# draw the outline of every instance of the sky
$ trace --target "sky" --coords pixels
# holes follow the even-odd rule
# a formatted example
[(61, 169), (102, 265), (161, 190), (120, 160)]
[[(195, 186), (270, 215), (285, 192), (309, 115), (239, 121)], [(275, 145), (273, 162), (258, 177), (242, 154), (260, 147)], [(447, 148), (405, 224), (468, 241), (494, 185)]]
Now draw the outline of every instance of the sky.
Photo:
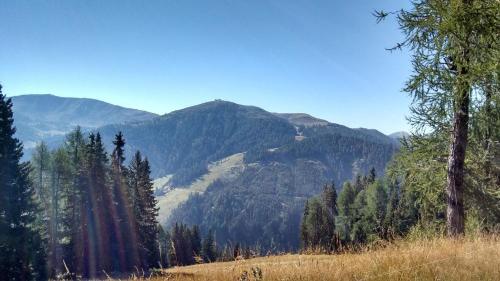
[(255, 105), (272, 112), (304, 112), (329, 121), (351, 127), (374, 128), (386, 133), (410, 129), (405, 119), (411, 99), (402, 90), (405, 81), (411, 73), (410, 55), (405, 51), (388, 52), (385, 48), (391, 47), (404, 38), (393, 18), (377, 24), (372, 13), (375, 9), (396, 10), (409, 6), (408, 1), (382, 0), (163, 0), (134, 1), (118, 0), (53, 1), (43, 0), (0, 0), (0, 82), (8, 96), (27, 94), (52, 94), (60, 96), (94, 98), (118, 105), (145, 110), (160, 114), (217, 99), (221, 99), (247, 105)]

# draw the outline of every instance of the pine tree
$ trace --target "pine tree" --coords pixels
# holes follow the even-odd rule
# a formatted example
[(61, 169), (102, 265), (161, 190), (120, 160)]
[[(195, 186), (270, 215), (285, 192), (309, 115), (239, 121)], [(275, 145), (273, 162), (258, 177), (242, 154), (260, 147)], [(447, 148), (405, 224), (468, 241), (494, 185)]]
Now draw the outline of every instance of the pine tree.
[(86, 158), (78, 179), (77, 185), (81, 193), (80, 212), (82, 225), (78, 232), (78, 238), (81, 242), (80, 249), (76, 249), (81, 252), (81, 261), (78, 262), (78, 271), (86, 278), (99, 276), (104, 271), (112, 271), (111, 250), (111, 242), (110, 229), (113, 225), (109, 206), (112, 204), (110, 186), (108, 178), (108, 160), (99, 132), (95, 135), (90, 133), (89, 140), (85, 154)]
[(384, 238), (387, 239), (393, 239), (397, 233), (398, 219), (399, 192), (398, 182), (389, 185), (388, 192), (388, 200), (386, 208), (386, 214), (384, 220), (384, 231), (385, 229)]
[(127, 243), (127, 241), (137, 241), (137, 234), (135, 231), (135, 221), (132, 215), (132, 208), (131, 204), (128, 183), (128, 177), (129, 171), (124, 165), (125, 158), (124, 153), (125, 139), (120, 131), (113, 142), (114, 148), (111, 157), (112, 201), (111, 209), (113, 226), (111, 235), (113, 238), (111, 248), (114, 263), (113, 267), (115, 271), (124, 272), (134, 270), (134, 266), (139, 264), (139, 256), (136, 243)]
[(335, 188), (335, 184), (333, 183), (330, 185), (325, 185), (323, 190), (322, 197), (324, 204), (327, 208), (329, 212), (333, 217), (338, 215), (337, 202), (337, 192)]
[(326, 209), (320, 200), (314, 197), (309, 203), (309, 214), (306, 220), (306, 222), (308, 225), (310, 241), (311, 247), (317, 249), (321, 250), (325, 250), (326, 246), (330, 239), (329, 238), (330, 231), (327, 230), (325, 226), (327, 224), (326, 217)]
[(97, 264), (97, 268), (99, 273), (103, 270), (108, 271), (112, 271), (112, 258), (111, 247), (113, 239), (111, 229), (113, 226), (113, 222), (112, 209), (113, 203), (109, 178), (108, 159), (100, 133), (98, 132), (95, 138), (95, 144), (93, 158), (93, 165), (91, 171), (91, 188), (95, 197), (94, 214), (94, 222), (96, 225), (98, 250), (100, 263)]
[(201, 253), (201, 242), (200, 231), (198, 225), (193, 225), (191, 231), (191, 243), (193, 251), (194, 256), (199, 256)]
[(202, 243), (202, 249), (201, 251), (203, 260), (208, 263), (217, 261), (217, 252), (216, 248), (214, 235), (212, 230), (209, 230), (208, 234), (207, 234)]
[(162, 268), (166, 268), (173, 264), (169, 261), (169, 258), (171, 254), (171, 237), (169, 232), (164, 230), (162, 226), (158, 224), (158, 239), (159, 259), (161, 267)]
[(151, 171), (148, 159), (146, 157), (142, 162), (141, 174), (140, 175), (141, 183), (140, 196), (143, 208), (142, 211), (142, 219), (140, 227), (142, 236), (142, 241), (145, 253), (144, 254), (146, 268), (151, 268), (158, 265), (159, 255), (156, 243), (158, 237), (157, 228), (158, 223), (156, 219), (158, 215), (157, 201), (154, 195), (153, 183), (151, 177), (150, 178)]
[(350, 233), (350, 240), (355, 243), (359, 244), (367, 242), (368, 237), (367, 233), (370, 233), (369, 226), (367, 222), (365, 213), (366, 199), (366, 190), (363, 189), (357, 194), (353, 203), (351, 206), (352, 225), (352, 229)]
[(372, 167), (369, 172), (369, 174), (367, 178), (367, 184), (371, 184), (375, 182), (376, 178), (376, 171), (374, 167)]
[(301, 224), (300, 234), (301, 238), (302, 246), (303, 249), (308, 249), (310, 246), (310, 242), (309, 231), (307, 223), (307, 221), (309, 214), (309, 202), (310, 201), (306, 200), (303, 214)]
[[(340, 239), (346, 242), (350, 241), (350, 235), (354, 222), (354, 213), (353, 206), (357, 193), (354, 186), (349, 182), (345, 182), (337, 200), (338, 210), (339, 215), (338, 217), (339, 221), (339, 225), (341, 225), (340, 234)], [(360, 181), (360, 176), (358, 176), (356, 182)], [(360, 183), (359, 188), (361, 192), (362, 188)]]
[(63, 252), (64, 250), (61, 241), (67, 241), (68, 229), (71, 227), (68, 223), (71, 215), (68, 211), (67, 205), (71, 195), (72, 183), (71, 172), (69, 162), (69, 157), (67, 153), (62, 147), (52, 152), (51, 160), (51, 172), (49, 222), (49, 253), (51, 254), (49, 260), (49, 268), (53, 270), (51, 275), (54, 276), (54, 273), (60, 273), (66, 271), (63, 267)]
[(366, 225), (366, 233), (372, 240), (377, 239), (374, 237), (384, 238), (385, 229), (384, 228), (384, 220), (386, 216), (387, 204), (387, 195), (384, 186), (383, 182), (380, 180), (378, 180), (373, 183), (369, 185), (366, 191), (366, 205), (364, 206), (362, 215), (365, 217), (362, 219)]
[(158, 223), (156, 219), (158, 213), (157, 202), (154, 195), (152, 179), (150, 177), (150, 167), (147, 159), (142, 159), (141, 153), (137, 151), (129, 167), (129, 176), (130, 200), (135, 222), (136, 222), (135, 229), (137, 236), (139, 247), (139, 254), (141, 261), (141, 266), (148, 268), (158, 265), (159, 257), (158, 249), (156, 245), (157, 237), (157, 227)]
[[(70, 172), (70, 186), (67, 191), (67, 202), (65, 209), (67, 216), (64, 217), (62, 222), (65, 227), (64, 235), (66, 238), (67, 243), (63, 245), (63, 260), (71, 273), (81, 273), (83, 260), (81, 254), (83, 251), (83, 234), (84, 222), (81, 215), (85, 212), (83, 201), (84, 190), (81, 184), (83, 181), (83, 169), (87, 151), (87, 144), (80, 127), (77, 127), (66, 136), (66, 140), (63, 147), (68, 156), (68, 168)], [(69, 279), (73, 276), (67, 276)]]
[(0, 84), (0, 253), (0, 271), (4, 280), (46, 280), (43, 240), (33, 227), (36, 219), (37, 206), (34, 200), (35, 196), (34, 190), (29, 178), (29, 163), (21, 163), (23, 147), (19, 140), (14, 137), (16, 131), (13, 125), (12, 101), (4, 96)]
[(336, 243), (336, 216), (338, 216), (337, 199), (337, 193), (333, 181), (330, 185), (326, 184), (324, 187), (322, 195), (322, 200), (326, 210), (325, 215), (325, 219), (324, 234), (326, 241), (326, 249), (329, 251), (335, 251)]
[[(49, 188), (49, 174), (51, 161), (50, 157), (51, 157), (49, 149), (46, 143), (42, 141), (35, 148), (32, 158), (30, 162), (32, 170), (30, 174), (35, 187), (36, 194), (44, 209), (45, 210), (49, 210), (49, 199), (50, 195)], [(48, 214), (45, 215), (48, 216)]]

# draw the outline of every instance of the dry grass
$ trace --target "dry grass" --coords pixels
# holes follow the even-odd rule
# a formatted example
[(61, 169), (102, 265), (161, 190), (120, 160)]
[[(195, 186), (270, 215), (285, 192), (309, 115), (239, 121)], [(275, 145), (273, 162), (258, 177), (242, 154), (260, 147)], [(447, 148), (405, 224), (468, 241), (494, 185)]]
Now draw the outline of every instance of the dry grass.
[[(164, 280), (189, 281), (263, 280), (275, 281), (294, 280), (306, 280), (310, 281), (329, 280), (482, 280), (500, 280), (500, 237), (480, 237), (473, 239), (452, 240), (443, 238), (428, 241), (406, 242), (402, 241), (377, 250), (370, 250), (360, 253), (351, 253), (336, 255), (290, 255), (258, 258), (249, 260), (221, 263), (205, 264), (186, 267), (179, 267), (166, 270), (166, 276), (152, 279), (156, 281)], [(262, 278), (255, 278), (252, 269), (258, 269), (262, 271)]]

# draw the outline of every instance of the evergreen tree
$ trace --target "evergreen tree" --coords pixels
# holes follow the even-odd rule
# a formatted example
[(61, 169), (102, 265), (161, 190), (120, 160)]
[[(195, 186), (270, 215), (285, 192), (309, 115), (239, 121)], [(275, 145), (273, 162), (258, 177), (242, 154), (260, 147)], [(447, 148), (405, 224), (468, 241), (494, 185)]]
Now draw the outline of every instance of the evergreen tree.
[(63, 243), (66, 244), (69, 239), (69, 230), (71, 226), (69, 223), (71, 213), (68, 212), (68, 203), (70, 199), (72, 186), (71, 170), (69, 164), (69, 157), (67, 153), (62, 147), (52, 152), (51, 161), (51, 172), (49, 222), (49, 251), (50, 255), (49, 262), (49, 268), (54, 271), (50, 273), (52, 277), (57, 273), (65, 272), (63, 265)]
[(161, 267), (161, 268), (165, 268), (169, 267), (172, 263), (168, 260), (171, 254), (171, 237), (169, 232), (164, 230), (162, 226), (158, 225), (158, 242), (159, 256), (159, 260)]
[[(51, 161), (50, 157), (51, 157), (49, 149), (45, 142), (42, 141), (36, 146), (30, 162), (32, 170), (30, 174), (37, 196), (45, 211), (50, 209), (49, 204), (50, 193), (49, 190), (49, 174)], [(48, 216), (48, 214), (45, 215)]]
[(366, 204), (366, 189), (362, 189), (356, 196), (354, 201), (352, 205), (352, 211), (351, 215), (353, 224), (352, 225), (352, 229), (350, 233), (350, 240), (357, 244), (365, 243), (368, 238), (367, 234), (371, 232), (370, 231), (369, 226), (367, 222), (366, 212), (365, 208)]
[(334, 182), (330, 185), (325, 185), (323, 190), (322, 197), (324, 204), (327, 208), (332, 217), (334, 217), (338, 215), (337, 201), (337, 193)]
[(153, 183), (150, 175), (151, 171), (148, 159), (146, 157), (142, 162), (141, 174), (139, 176), (141, 184), (140, 195), (143, 209), (141, 210), (142, 214), (139, 228), (141, 232), (145, 263), (146, 268), (151, 268), (158, 265), (159, 255), (156, 243), (158, 237), (157, 228), (158, 223), (156, 219), (158, 215), (157, 201), (154, 195)]
[[(66, 136), (66, 140), (63, 147), (68, 156), (68, 163), (70, 187), (67, 190), (67, 202), (65, 209), (67, 216), (63, 217), (62, 224), (65, 226), (63, 235), (66, 242), (62, 245), (63, 249), (63, 260), (71, 273), (81, 272), (83, 259), (81, 254), (83, 251), (83, 230), (84, 224), (82, 218), (82, 214), (85, 210), (83, 208), (83, 191), (81, 183), (83, 182), (83, 169), (87, 151), (87, 144), (80, 127), (77, 127)], [(66, 276), (70, 278), (73, 276)]]
[(216, 248), (214, 235), (212, 230), (209, 230), (208, 234), (207, 234), (202, 243), (202, 247), (201, 251), (203, 260), (208, 263), (217, 261), (217, 250)]
[[(157, 202), (154, 195), (152, 179), (150, 177), (151, 170), (147, 159), (142, 159), (141, 153), (137, 151), (129, 167), (129, 176), (130, 198), (131, 206), (134, 217), (136, 223), (135, 227), (139, 248), (139, 254), (142, 266), (146, 268), (150, 268), (158, 265), (159, 257), (158, 249), (156, 244), (157, 238), (157, 227), (158, 223), (156, 219), (158, 213)], [(182, 233), (175, 233), (177, 239), (182, 235)]]
[(137, 241), (137, 233), (135, 232), (136, 222), (132, 215), (132, 208), (130, 198), (128, 183), (128, 170), (124, 165), (125, 158), (124, 153), (125, 139), (120, 131), (113, 142), (114, 148), (111, 157), (112, 198), (113, 202), (111, 207), (113, 222), (113, 226), (111, 235), (113, 238), (111, 247), (112, 249), (114, 263), (113, 267), (115, 271), (124, 272), (134, 270), (134, 266), (139, 264), (139, 256), (136, 243), (127, 243), (127, 241)]
[(373, 183), (369, 185), (366, 191), (366, 205), (364, 208), (364, 220), (366, 224), (367, 235), (373, 240), (377, 238), (384, 238), (385, 229), (384, 226), (384, 221), (386, 216), (387, 204), (387, 196), (383, 182), (380, 180), (378, 180)]
[(34, 190), (29, 178), (29, 163), (21, 163), (23, 146), (14, 136), (16, 131), (13, 124), (12, 101), (4, 96), (0, 84), (0, 253), (0, 271), (4, 280), (45, 280), (46, 278), (43, 244), (42, 239), (33, 227), (36, 219), (37, 208)]
[(309, 202), (310, 201), (306, 200), (303, 214), (302, 219), (300, 233), (302, 244), (302, 248), (307, 250), (310, 246), (310, 240), (308, 226), (307, 221), (309, 214)]
[(82, 240), (80, 247), (77, 251), (82, 253), (81, 259), (78, 263), (78, 271), (86, 278), (99, 276), (104, 271), (108, 272), (112, 270), (111, 251), (112, 240), (110, 228), (113, 224), (109, 205), (112, 205), (110, 186), (108, 176), (107, 156), (99, 133), (95, 134), (90, 134), (85, 156), (85, 161), (80, 173), (77, 185), (81, 194), (80, 208), (81, 220), (82, 225), (78, 232), (78, 239)]
[(370, 184), (374, 183), (376, 179), (376, 171), (374, 167), (372, 167), (369, 172), (369, 174), (367, 178), (367, 183)]
[[(340, 239), (349, 243), (350, 239), (350, 235), (354, 222), (353, 209), (353, 205), (357, 194), (354, 186), (349, 182), (345, 182), (337, 200), (338, 209), (339, 217), (338, 215), (339, 223), (340, 227), (341, 225), (340, 234)], [(360, 177), (361, 176), (357, 176), (356, 183)], [(361, 190), (361, 184), (358, 189)]]
[(199, 227), (197, 225), (193, 225), (191, 231), (191, 243), (193, 251), (194, 256), (199, 256), (201, 253), (201, 240)]
[(331, 252), (335, 250), (336, 244), (336, 216), (338, 216), (337, 199), (337, 192), (333, 182), (329, 185), (325, 185), (323, 190), (322, 197), (323, 203), (326, 209), (325, 216), (324, 234), (326, 242), (326, 249)]
[(388, 200), (386, 208), (386, 214), (384, 220), (384, 231), (385, 229), (384, 238), (387, 239), (393, 239), (397, 233), (399, 234), (398, 230), (399, 220), (398, 214), (399, 196), (399, 189), (397, 181), (396, 183), (389, 184), (388, 195)]

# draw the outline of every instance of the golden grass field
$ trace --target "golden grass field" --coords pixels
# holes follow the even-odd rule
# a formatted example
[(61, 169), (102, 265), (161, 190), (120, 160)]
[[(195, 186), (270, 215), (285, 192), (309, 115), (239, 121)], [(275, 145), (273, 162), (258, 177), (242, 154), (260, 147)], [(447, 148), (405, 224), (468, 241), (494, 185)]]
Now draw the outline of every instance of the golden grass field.
[[(164, 277), (156, 277), (151, 280), (199, 281), (203, 280), (210, 281), (243, 280), (247, 281), (258, 280), (278, 281), (293, 280), (306, 280), (310, 281), (331, 280), (379, 280), (383, 281), (396, 280), (500, 280), (500, 237), (489, 237), (454, 240), (442, 238), (432, 240), (412, 242), (402, 241), (377, 249), (367, 250), (360, 253), (349, 253), (334, 255), (290, 255), (266, 257), (230, 262), (195, 265), (168, 269)], [(262, 278), (254, 277), (252, 269), (262, 271)]]

